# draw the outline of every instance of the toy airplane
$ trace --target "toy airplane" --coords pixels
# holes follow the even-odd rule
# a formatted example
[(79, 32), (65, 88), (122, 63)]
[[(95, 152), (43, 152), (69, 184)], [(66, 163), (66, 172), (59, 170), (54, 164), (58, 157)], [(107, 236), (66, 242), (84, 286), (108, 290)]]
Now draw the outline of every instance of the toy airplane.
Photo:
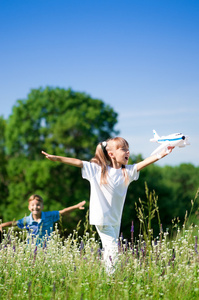
[(154, 129), (153, 132), (154, 134), (154, 138), (150, 139), (151, 142), (156, 142), (161, 144), (159, 147), (154, 150), (151, 154), (152, 155), (159, 153), (164, 149), (168, 148), (169, 146), (174, 147), (178, 146), (179, 147), (185, 147), (186, 145), (190, 145), (189, 140), (188, 142), (189, 137), (184, 135), (181, 133), (176, 133), (165, 136), (161, 136), (161, 138)]

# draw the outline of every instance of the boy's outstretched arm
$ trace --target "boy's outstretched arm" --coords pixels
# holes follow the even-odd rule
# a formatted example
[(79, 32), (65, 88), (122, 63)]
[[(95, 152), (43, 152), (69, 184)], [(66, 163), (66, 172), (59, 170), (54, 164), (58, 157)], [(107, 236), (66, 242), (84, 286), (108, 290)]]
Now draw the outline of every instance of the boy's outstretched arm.
[(86, 208), (84, 206), (86, 202), (87, 201), (83, 201), (73, 206), (67, 208), (63, 208), (65, 209), (59, 211), (60, 215), (64, 216), (66, 214), (69, 212), (74, 211), (72, 210), (78, 209), (82, 210)]
[(7, 222), (0, 224), (0, 231), (2, 232), (4, 227), (6, 227), (17, 226), (17, 222), (15, 221), (11, 221)]
[(50, 161), (55, 161), (60, 162), (73, 166), (82, 168), (83, 166), (83, 162), (81, 160), (74, 158), (66, 157), (51, 155), (43, 151), (40, 152), (45, 155), (47, 159), (52, 160)]
[(153, 155), (138, 163), (137, 164), (137, 171), (139, 171), (146, 167), (147, 166), (157, 161), (161, 158), (165, 157), (166, 156), (170, 153), (171, 153), (174, 148), (169, 146), (166, 150), (165, 148), (158, 156), (157, 154)]

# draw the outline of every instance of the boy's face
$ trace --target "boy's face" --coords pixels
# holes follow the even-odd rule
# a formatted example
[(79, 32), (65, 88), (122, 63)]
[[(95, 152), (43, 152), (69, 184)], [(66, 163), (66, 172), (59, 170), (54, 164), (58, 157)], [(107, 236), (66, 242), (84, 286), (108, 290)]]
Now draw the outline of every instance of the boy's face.
[(30, 200), (28, 208), (32, 214), (32, 215), (34, 219), (34, 216), (38, 218), (39, 217), (41, 217), (41, 213), (43, 209), (43, 204), (42, 202), (35, 199), (31, 201)]

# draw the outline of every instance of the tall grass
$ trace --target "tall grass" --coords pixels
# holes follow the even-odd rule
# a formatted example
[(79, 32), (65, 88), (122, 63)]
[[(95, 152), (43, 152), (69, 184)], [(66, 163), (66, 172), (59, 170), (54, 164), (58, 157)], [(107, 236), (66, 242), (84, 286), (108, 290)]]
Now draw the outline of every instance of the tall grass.
[[(0, 299), (86, 299), (175, 299), (199, 299), (199, 282), (198, 227), (192, 225), (174, 228), (175, 232), (171, 240), (168, 232), (160, 231), (159, 237), (152, 238), (149, 215), (140, 214), (141, 228), (139, 238), (128, 241), (120, 237), (118, 244), (119, 248), (119, 256), (115, 272), (111, 275), (106, 273), (102, 258), (102, 252), (95, 232), (85, 223), (85, 231), (82, 237), (78, 235), (78, 227), (66, 240), (60, 236), (57, 226), (49, 239), (39, 247), (35, 242), (27, 244), (25, 232), (18, 233), (11, 230), (4, 234), (4, 238), (0, 246)], [(157, 204), (153, 204), (156, 195), (152, 195), (150, 209), (158, 212)], [(140, 200), (140, 212), (146, 208)], [(150, 217), (154, 216), (151, 211)], [(146, 222), (144, 227), (142, 222)], [(150, 192), (147, 199), (151, 196)]]

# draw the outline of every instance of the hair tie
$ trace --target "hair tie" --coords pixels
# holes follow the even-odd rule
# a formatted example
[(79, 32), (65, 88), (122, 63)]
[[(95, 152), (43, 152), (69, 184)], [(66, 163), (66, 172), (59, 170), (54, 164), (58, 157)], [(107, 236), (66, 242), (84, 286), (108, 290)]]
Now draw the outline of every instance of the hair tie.
[(102, 143), (101, 141), (101, 146), (104, 148), (106, 148), (107, 144), (106, 140), (105, 142), (104, 140)]
[(104, 141), (102, 142), (101, 143), (101, 147), (103, 152), (107, 159), (108, 156), (107, 151), (106, 149), (107, 143), (108, 142)]

